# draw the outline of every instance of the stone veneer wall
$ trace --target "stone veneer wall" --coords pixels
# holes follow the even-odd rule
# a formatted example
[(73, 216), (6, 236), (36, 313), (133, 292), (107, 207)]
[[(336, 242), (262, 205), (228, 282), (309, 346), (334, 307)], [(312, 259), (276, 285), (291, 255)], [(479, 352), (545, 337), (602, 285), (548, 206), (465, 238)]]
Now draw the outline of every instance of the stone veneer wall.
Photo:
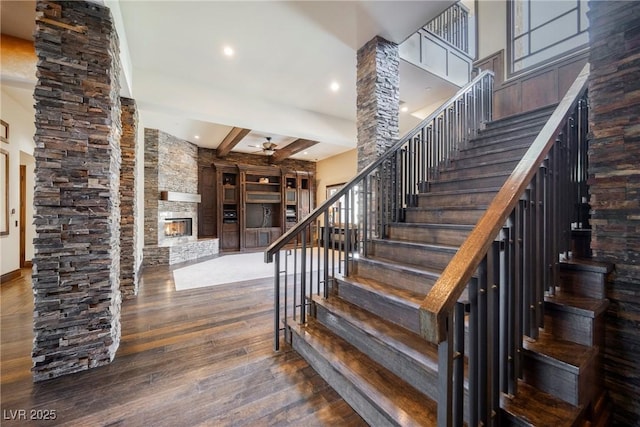
[(640, 109), (640, 2), (615, 2), (589, 1), (591, 75), (589, 82), (591, 139), (589, 145), (590, 201), (592, 208), (592, 250), (595, 259), (615, 264), (615, 272), (607, 288), (607, 297), (610, 301), (606, 319), (605, 384), (614, 403), (614, 425), (636, 425), (640, 417), (640, 364), (638, 354), (640, 347)]
[(35, 50), (38, 57), (37, 72), (38, 81), (34, 92), (35, 106), (35, 191), (34, 196), (36, 236), (34, 240), (35, 255), (33, 261), (34, 316), (33, 375), (35, 382), (107, 364), (113, 359), (120, 340), (120, 319), (119, 262), (120, 258), (119, 211), (120, 141), (119, 54), (118, 40), (109, 9), (91, 2), (57, 2), (37, 1), (36, 8)]
[(379, 157), (392, 143), (392, 139), (399, 137), (399, 52), (398, 45), (376, 36), (357, 51), (357, 130), (358, 170), (361, 170)]
[(158, 184), (158, 157), (159, 131), (154, 129), (149, 129), (145, 128), (144, 131), (144, 225), (144, 243), (145, 247), (158, 246), (158, 208), (160, 191)]
[[(217, 254), (217, 242), (197, 242), (198, 203), (159, 200), (161, 191), (169, 191), (198, 194), (198, 147), (191, 143), (155, 129), (145, 129), (145, 226), (144, 266), (168, 264), (190, 260), (205, 256)], [(181, 217), (192, 218), (192, 237), (175, 239), (165, 239), (159, 223), (167, 217)]]
[(121, 215), (120, 226), (120, 288), (124, 299), (133, 298), (138, 292), (138, 278), (136, 265), (137, 243), (137, 233), (136, 220), (138, 213), (136, 185), (136, 166), (137, 160), (136, 155), (137, 145), (138, 113), (135, 100), (127, 98), (121, 98), (121, 111), (122, 133), (120, 143), (122, 158), (120, 177), (120, 211)]

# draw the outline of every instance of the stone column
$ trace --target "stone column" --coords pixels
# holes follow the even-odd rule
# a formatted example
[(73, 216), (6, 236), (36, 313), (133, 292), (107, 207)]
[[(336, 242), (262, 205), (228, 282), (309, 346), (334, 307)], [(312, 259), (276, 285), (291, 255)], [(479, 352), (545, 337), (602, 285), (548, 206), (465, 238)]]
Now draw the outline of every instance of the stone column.
[(137, 161), (136, 154), (137, 147), (138, 113), (135, 100), (127, 98), (121, 98), (121, 111), (122, 133), (120, 142), (122, 157), (122, 162), (120, 176), (120, 211), (121, 215), (120, 228), (120, 245), (121, 249), (120, 262), (120, 288), (124, 299), (129, 299), (138, 294), (138, 280), (136, 260), (137, 246), (137, 234), (136, 219), (138, 215), (136, 184), (136, 165)]
[(357, 130), (358, 170), (362, 169), (379, 157), (399, 134), (399, 52), (398, 45), (376, 36), (357, 51)]
[(70, 2), (38, 1), (36, 7), (35, 49), (38, 57), (37, 72), (38, 81), (35, 90), (35, 188), (34, 197), (36, 234), (33, 267), (34, 313), (33, 378), (39, 381), (107, 364), (113, 359), (120, 340), (120, 313), (121, 297), (119, 286), (120, 236), (119, 184), (121, 156), (119, 142), (121, 133), (118, 40), (109, 9), (91, 2)]
[(639, 369), (638, 350), (640, 344), (640, 244), (640, 108), (640, 2), (589, 1), (591, 71), (589, 81), (591, 139), (589, 145), (590, 202), (592, 209), (592, 250), (595, 259), (615, 264), (615, 273), (607, 287), (607, 297), (610, 301), (606, 319), (606, 345), (604, 350), (605, 384), (614, 403), (613, 424), (634, 425), (640, 417), (640, 407), (637, 403), (637, 397), (640, 393), (640, 383), (636, 375)]

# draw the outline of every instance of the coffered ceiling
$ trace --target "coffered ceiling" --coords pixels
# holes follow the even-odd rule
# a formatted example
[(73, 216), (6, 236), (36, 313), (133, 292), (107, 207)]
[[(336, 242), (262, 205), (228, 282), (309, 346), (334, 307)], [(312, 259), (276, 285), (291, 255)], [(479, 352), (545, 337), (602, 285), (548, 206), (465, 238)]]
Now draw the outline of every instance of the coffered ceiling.
[[(235, 127), (252, 130), (232, 149), (239, 152), (257, 152), (267, 136), (281, 148), (298, 139), (320, 141), (291, 156), (307, 160), (319, 160), (355, 147), (356, 135), (356, 50), (377, 34), (398, 43), (454, 2), (448, 1), (155, 1), (104, 0), (112, 11), (121, 42), (123, 70), (123, 94), (137, 100), (143, 126), (159, 129), (204, 147), (216, 148)], [(403, 62), (401, 69), (401, 98), (410, 111), (401, 116), (401, 129), (408, 130), (419, 120), (410, 114), (449, 96), (456, 89)], [(1, 0), (2, 32), (19, 38), (32, 39), (35, 2)], [(231, 47), (235, 53), (228, 57), (223, 51), (225, 47)], [(333, 81), (339, 85), (337, 92), (329, 89)]]

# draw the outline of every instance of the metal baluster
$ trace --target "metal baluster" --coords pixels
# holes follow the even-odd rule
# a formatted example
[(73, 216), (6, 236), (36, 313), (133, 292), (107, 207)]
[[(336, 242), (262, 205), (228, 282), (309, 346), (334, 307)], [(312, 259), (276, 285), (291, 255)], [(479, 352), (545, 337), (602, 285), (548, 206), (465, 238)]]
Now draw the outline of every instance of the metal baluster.
[[(278, 351), (280, 347), (280, 269), (279, 271), (280, 266), (279, 262), (280, 258), (280, 252), (276, 252), (275, 256), (274, 269), (274, 332), (275, 330), (274, 350)], [(286, 306), (286, 297), (285, 299), (285, 308)]]
[[(453, 405), (453, 393), (451, 381), (453, 370), (453, 335), (452, 328), (449, 327), (447, 333), (447, 339), (438, 345), (438, 393), (437, 416), (439, 427), (448, 427), (452, 426), (452, 417), (450, 416)], [(447, 323), (451, 326), (453, 320), (450, 315)]]
[(464, 318), (465, 314), (465, 307), (463, 303), (457, 302), (454, 308), (453, 326), (454, 330), (453, 339), (453, 364), (452, 413), (453, 411), (452, 424), (455, 426), (463, 426), (464, 402), (464, 360), (465, 350), (464, 346), (465, 326)]
[(324, 290), (324, 297), (328, 299), (329, 293), (329, 288), (328, 284), (329, 274), (329, 248), (330, 242), (329, 217), (328, 212), (324, 214), (324, 227), (322, 231), (323, 235), (322, 240), (323, 238), (324, 262), (324, 281), (325, 285)]
[(469, 372), (469, 425), (476, 426), (480, 423), (479, 415), (481, 406), (480, 403), (480, 395), (484, 393), (481, 387), (480, 381), (479, 350), (479, 324), (478, 301), (478, 286), (477, 279), (472, 278), (468, 286), (469, 303), (470, 307), (469, 316), (469, 354), (468, 358)]
[(477, 352), (477, 364), (474, 364), (478, 370), (477, 374), (478, 378), (478, 402), (479, 418), (483, 425), (487, 425), (489, 421), (489, 411), (490, 411), (488, 399), (489, 395), (488, 372), (489, 364), (488, 355), (488, 317), (487, 294), (487, 257), (485, 256), (478, 269), (479, 279), (478, 277), (477, 318), (478, 325), (477, 330), (478, 335), (477, 340), (478, 349)]
[(500, 250), (501, 248), (500, 241), (494, 241), (487, 254), (487, 312), (488, 316), (487, 321), (488, 334), (487, 341), (487, 353), (488, 363), (487, 365), (489, 389), (487, 394), (488, 402), (488, 423), (496, 426), (500, 403), (500, 359), (499, 355), (500, 341), (500, 312), (499, 308), (500, 298)]
[(302, 324), (306, 323), (306, 227), (301, 230), (302, 247), (301, 254), (301, 280), (300, 303), (300, 323)]

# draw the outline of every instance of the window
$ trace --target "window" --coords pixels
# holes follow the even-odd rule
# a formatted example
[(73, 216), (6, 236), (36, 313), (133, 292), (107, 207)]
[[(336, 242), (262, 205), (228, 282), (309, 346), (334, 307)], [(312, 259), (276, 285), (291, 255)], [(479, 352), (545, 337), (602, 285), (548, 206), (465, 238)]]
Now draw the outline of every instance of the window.
[(510, 0), (508, 4), (509, 26), (509, 53), (511, 68), (511, 73), (517, 73), (557, 58), (580, 49), (588, 44), (588, 31), (589, 24), (587, 16), (588, 7), (587, 0), (565, 0), (561, 1), (539, 0)]

